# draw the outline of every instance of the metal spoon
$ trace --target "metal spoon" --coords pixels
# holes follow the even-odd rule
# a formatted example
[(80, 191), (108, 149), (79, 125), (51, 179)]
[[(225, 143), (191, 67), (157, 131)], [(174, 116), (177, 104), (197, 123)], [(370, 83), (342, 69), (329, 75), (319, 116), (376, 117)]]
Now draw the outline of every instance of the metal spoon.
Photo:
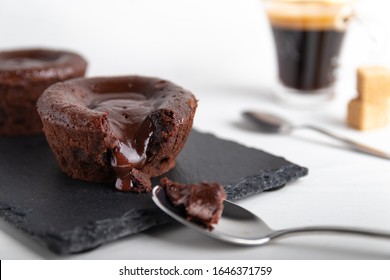
[(267, 224), (254, 214), (243, 208), (235, 204), (225, 200), (223, 213), (217, 225), (211, 231), (190, 221), (186, 220), (185, 214), (183, 210), (171, 204), (167, 197), (164, 189), (159, 186), (154, 186), (152, 193), (152, 199), (159, 208), (167, 214), (187, 227), (216, 239), (235, 244), (242, 245), (262, 245), (280, 237), (289, 236), (306, 233), (336, 233), (362, 235), (362, 236), (382, 238), (390, 238), (390, 232), (383, 232), (350, 227), (320, 226), (300, 227), (281, 230), (273, 230)]
[(338, 135), (318, 127), (311, 125), (307, 124), (299, 125), (294, 125), (287, 121), (281, 118), (271, 114), (260, 112), (247, 111), (243, 112), (243, 116), (257, 125), (261, 129), (266, 132), (277, 133), (290, 134), (293, 130), (301, 128), (306, 129), (310, 129), (318, 132), (340, 141), (347, 145), (351, 149), (367, 154), (386, 159), (390, 159), (390, 154), (357, 142)]

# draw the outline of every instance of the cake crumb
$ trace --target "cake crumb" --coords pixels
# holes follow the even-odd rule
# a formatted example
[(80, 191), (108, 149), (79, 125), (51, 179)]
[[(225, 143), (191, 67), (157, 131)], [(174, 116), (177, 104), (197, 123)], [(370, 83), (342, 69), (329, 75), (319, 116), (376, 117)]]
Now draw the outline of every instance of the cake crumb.
[(218, 222), (223, 212), (223, 203), (227, 196), (223, 186), (217, 182), (211, 183), (203, 182), (195, 184), (183, 184), (172, 181), (165, 177), (160, 180), (161, 185), (165, 190), (170, 201), (174, 206), (182, 208), (185, 212), (187, 220), (194, 222), (210, 230), (211, 231)]

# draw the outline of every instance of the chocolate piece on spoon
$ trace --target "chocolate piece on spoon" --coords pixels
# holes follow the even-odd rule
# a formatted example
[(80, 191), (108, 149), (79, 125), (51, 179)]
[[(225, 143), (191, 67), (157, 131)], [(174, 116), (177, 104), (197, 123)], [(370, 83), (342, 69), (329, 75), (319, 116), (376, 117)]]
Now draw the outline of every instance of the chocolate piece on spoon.
[(196, 184), (182, 184), (174, 182), (165, 177), (161, 181), (161, 186), (165, 188), (168, 197), (172, 204), (178, 207), (183, 207), (186, 213), (187, 220), (195, 222), (205, 226), (211, 230), (214, 224), (217, 224), (223, 210), (223, 202), (226, 197), (225, 191), (222, 185), (218, 183), (208, 183), (204, 182)]

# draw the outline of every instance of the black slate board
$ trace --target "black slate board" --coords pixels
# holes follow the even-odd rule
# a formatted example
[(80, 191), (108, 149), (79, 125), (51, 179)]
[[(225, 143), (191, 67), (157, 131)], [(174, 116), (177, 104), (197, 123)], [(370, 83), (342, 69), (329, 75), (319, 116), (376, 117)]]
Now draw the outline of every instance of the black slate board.
[[(163, 224), (171, 220), (155, 206), (149, 194), (122, 193), (107, 185), (84, 182), (72, 179), (61, 172), (43, 136), (13, 137), (0, 138), (0, 215), (12, 224), (39, 240), (51, 250), (60, 254), (76, 253), (92, 249), (107, 242), (148, 229), (154, 226)], [(218, 181), (225, 185), (229, 200), (234, 200), (268, 190), (282, 187), (287, 183), (307, 174), (307, 169), (259, 150), (248, 148), (230, 141), (221, 140), (211, 135), (193, 131), (184, 149), (178, 158), (176, 166), (167, 176), (178, 182), (187, 183), (203, 181)]]

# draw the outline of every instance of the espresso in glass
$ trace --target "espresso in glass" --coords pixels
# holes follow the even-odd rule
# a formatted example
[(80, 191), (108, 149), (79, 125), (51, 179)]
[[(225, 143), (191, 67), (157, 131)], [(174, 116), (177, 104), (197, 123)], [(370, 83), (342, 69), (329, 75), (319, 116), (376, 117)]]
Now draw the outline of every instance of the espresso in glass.
[(342, 5), (336, 1), (266, 1), (269, 5), (267, 9), (267, 14), (270, 21), (275, 43), (278, 66), (278, 72), (280, 83), (288, 90), (296, 94), (306, 96), (324, 94), (328, 96), (332, 94), (333, 86), (335, 82), (335, 71), (338, 65), (338, 60), (346, 30), (348, 20), (351, 15), (350, 10), (345, 10), (345, 0)]

